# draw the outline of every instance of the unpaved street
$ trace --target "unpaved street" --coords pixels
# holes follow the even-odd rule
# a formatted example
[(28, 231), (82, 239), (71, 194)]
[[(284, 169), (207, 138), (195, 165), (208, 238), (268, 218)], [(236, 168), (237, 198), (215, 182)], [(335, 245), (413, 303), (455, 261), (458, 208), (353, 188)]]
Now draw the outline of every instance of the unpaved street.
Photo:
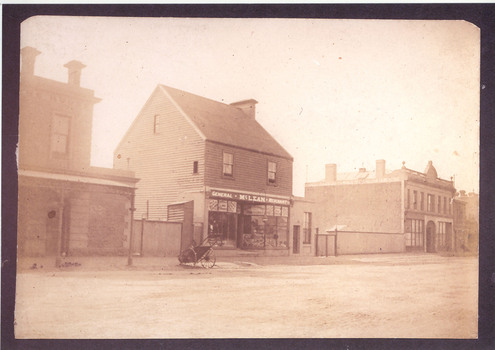
[(477, 338), (478, 260), (474, 257), (444, 257), (426, 255), (392, 255), (358, 256), (344, 259), (334, 258), (318, 259), (319, 265), (260, 265), (235, 262), (220, 262), (218, 267), (208, 270), (200, 268), (138, 269), (103, 270), (87, 268), (22, 270), (18, 275), (16, 306), (16, 338), (265, 338), (323, 337), (328, 338), (378, 337), (385, 338)]

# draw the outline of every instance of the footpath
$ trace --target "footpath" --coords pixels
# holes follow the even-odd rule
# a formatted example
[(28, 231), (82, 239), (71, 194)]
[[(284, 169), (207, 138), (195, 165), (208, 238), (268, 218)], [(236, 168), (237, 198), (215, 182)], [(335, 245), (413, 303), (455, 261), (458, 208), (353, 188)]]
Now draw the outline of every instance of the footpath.
[[(416, 253), (396, 253), (392, 254), (370, 254), (333, 256), (325, 257), (303, 256), (223, 256), (217, 257), (215, 269), (257, 268), (270, 265), (326, 265), (349, 264), (370, 264), (374, 263), (392, 265), (398, 265), (420, 263), (440, 263), (451, 257), (434, 254)], [(150, 271), (157, 270), (182, 270), (188, 268), (202, 268), (199, 263), (195, 266), (186, 266), (180, 265), (177, 257), (157, 257), (133, 256), (131, 266), (127, 256), (75, 256), (62, 258), (58, 268), (54, 257), (34, 257), (19, 259), (17, 263), (17, 270), (25, 272), (32, 270), (54, 271), (52, 270), (89, 271), (136, 270)]]
[[(192, 264), (180, 265), (177, 257), (155, 257), (133, 256), (131, 266), (127, 256), (114, 256), (110, 257), (98, 256), (92, 257), (86, 256), (62, 257), (59, 268), (56, 265), (55, 257), (34, 257), (19, 259), (17, 262), (17, 271), (42, 270), (50, 271), (55, 270), (88, 271), (123, 270), (180, 270), (190, 268), (203, 268), (199, 262), (194, 267)], [(330, 257), (295, 257), (287, 256), (283, 257), (277, 256), (278, 257), (224, 256), (216, 258), (216, 263), (214, 268), (230, 269), (235, 268), (251, 268), (269, 265), (322, 265), (342, 262), (349, 259)]]

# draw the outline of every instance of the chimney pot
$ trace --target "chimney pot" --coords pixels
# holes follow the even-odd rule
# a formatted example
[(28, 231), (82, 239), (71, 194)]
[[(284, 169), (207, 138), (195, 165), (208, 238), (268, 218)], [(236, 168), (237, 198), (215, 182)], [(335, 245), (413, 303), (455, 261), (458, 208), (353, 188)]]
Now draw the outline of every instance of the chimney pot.
[(80, 86), (80, 81), (81, 73), (82, 69), (86, 67), (86, 66), (79, 61), (75, 60), (73, 60), (64, 65), (64, 67), (68, 68), (68, 84), (76, 86)]
[(382, 179), (385, 175), (385, 160), (381, 159), (382, 160), (376, 160), (376, 178), (378, 179)]
[(325, 181), (331, 183), (335, 183), (337, 179), (337, 165), (335, 164), (326, 164), (325, 167)]
[(259, 102), (253, 99), (247, 99), (249, 100), (244, 100), (236, 102), (229, 104), (231, 105), (242, 110), (245, 113), (252, 119), (255, 119), (255, 115), (256, 111), (255, 110), (255, 105)]
[(28, 76), (30, 76), (34, 75), (34, 70), (35, 66), (36, 56), (40, 54), (41, 52), (34, 48), (29, 46), (27, 46), (21, 49), (21, 74)]

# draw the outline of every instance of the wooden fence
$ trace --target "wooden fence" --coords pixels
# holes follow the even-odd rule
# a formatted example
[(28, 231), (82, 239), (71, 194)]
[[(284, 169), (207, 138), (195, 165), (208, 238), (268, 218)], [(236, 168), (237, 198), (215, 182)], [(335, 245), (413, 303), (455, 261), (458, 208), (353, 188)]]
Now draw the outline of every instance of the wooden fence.
[(178, 222), (152, 221), (146, 220), (134, 220), (132, 249), (134, 254), (139, 254), (142, 256), (179, 256), (181, 247), (182, 223)]

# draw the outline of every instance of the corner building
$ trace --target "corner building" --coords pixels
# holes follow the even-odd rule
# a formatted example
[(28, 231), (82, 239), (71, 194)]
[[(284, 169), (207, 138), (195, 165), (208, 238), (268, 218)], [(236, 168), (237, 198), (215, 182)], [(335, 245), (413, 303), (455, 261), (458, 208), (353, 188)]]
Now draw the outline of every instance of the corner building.
[(64, 66), (68, 69), (68, 83), (60, 82), (35, 75), (35, 58), (41, 53), (33, 47), (26, 47), (21, 50), (22, 64), (19, 97), (19, 156), (18, 179), (18, 257), (77, 255), (125, 255), (129, 248), (132, 199), (134, 195), (135, 185), (138, 181), (130, 171), (93, 167), (90, 163), (93, 106), (101, 100), (94, 96), (94, 91), (80, 86), (81, 71), (85, 66), (77, 61), (71, 61)]
[(255, 99), (226, 104), (159, 84), (155, 89), (114, 152), (114, 168), (133, 170), (140, 179), (140, 185), (136, 192), (136, 219), (178, 221), (183, 223), (182, 247), (187, 246), (193, 241), (199, 242), (210, 233), (221, 235), (224, 242), (224, 249), (248, 249), (283, 255), (288, 254), (290, 208), (292, 192), (292, 175), (293, 157), (255, 120)]
[(314, 202), (314, 225), (322, 235), (332, 235), (330, 239), (323, 240), (316, 237), (313, 249), (317, 254), (323, 248), (317, 246), (319, 242), (329, 242), (330, 246), (323, 249), (335, 254), (384, 253), (414, 251), (434, 252), (454, 250), (455, 246), (452, 203), (455, 192), (453, 181), (440, 179), (431, 161), (429, 161), (424, 172), (419, 172), (405, 167), (392, 171), (385, 170), (385, 160), (376, 160), (376, 170), (371, 171), (361, 168), (358, 172), (337, 174), (337, 166), (333, 164), (326, 164), (326, 175), (324, 180), (305, 184), (305, 198)]

